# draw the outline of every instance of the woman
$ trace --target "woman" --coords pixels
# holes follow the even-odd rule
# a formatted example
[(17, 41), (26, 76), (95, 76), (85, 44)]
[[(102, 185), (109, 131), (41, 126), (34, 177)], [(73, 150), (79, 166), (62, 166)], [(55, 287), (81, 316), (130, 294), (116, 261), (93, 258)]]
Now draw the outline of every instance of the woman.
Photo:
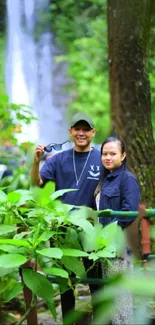
[[(133, 174), (129, 172), (126, 166), (126, 155), (124, 143), (120, 139), (116, 137), (108, 137), (103, 143), (101, 147), (101, 158), (104, 169), (101, 178), (101, 180), (95, 192), (97, 210), (101, 210), (110, 209), (120, 211), (137, 211), (140, 199), (140, 194), (138, 185), (136, 180)], [(125, 292), (121, 292), (117, 298), (116, 296), (117, 301), (116, 306), (116, 311), (113, 318), (112, 323), (116, 325), (125, 324), (131, 324), (132, 310), (133, 310), (132, 303), (132, 298), (130, 294)], [(105, 265), (103, 262), (103, 271), (104, 275), (112, 275), (119, 272), (123, 271), (123, 269), (132, 269), (132, 263), (129, 257), (132, 252), (125, 248), (125, 249), (120, 256), (112, 260), (111, 259), (110, 267), (109, 265), (105, 272)], [(113, 217), (108, 217), (100, 216), (99, 221), (105, 226), (112, 222), (117, 221), (119, 226), (124, 230), (126, 228), (133, 222), (133, 219), (120, 219)]]
[[(101, 147), (101, 157), (102, 163), (104, 167), (103, 173), (101, 177), (101, 180), (95, 192), (97, 209), (100, 210), (109, 209), (123, 211), (137, 211), (140, 199), (140, 194), (138, 185), (136, 180), (133, 174), (129, 172), (126, 166), (126, 155), (124, 143), (120, 139), (116, 137), (108, 137), (103, 143)], [(127, 219), (123, 220), (118, 220), (118, 224), (124, 229), (132, 223), (133, 219)], [(115, 218), (100, 217), (100, 222), (104, 225), (106, 225), (117, 219)]]

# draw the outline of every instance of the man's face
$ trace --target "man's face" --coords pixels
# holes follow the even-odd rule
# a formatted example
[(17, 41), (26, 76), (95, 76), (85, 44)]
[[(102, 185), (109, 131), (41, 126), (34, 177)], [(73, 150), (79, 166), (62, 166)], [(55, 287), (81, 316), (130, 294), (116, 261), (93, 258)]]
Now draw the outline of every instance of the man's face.
[(79, 121), (81, 122), (76, 123), (74, 127), (70, 128), (69, 131), (73, 141), (74, 142), (76, 147), (82, 148), (86, 148), (90, 143), (95, 134), (95, 129), (91, 129), (87, 122), (83, 121)]

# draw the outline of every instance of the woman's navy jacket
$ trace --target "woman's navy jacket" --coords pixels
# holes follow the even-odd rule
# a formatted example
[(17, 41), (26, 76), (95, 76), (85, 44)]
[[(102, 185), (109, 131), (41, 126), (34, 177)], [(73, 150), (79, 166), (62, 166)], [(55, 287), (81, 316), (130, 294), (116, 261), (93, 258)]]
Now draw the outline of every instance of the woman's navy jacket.
[[(102, 186), (100, 195), (99, 210), (110, 209), (120, 211), (137, 211), (140, 199), (140, 194), (138, 185), (136, 180), (133, 174), (128, 171), (124, 165), (121, 165), (118, 169), (113, 172), (108, 174), (104, 180)], [(118, 224), (123, 228), (127, 227), (134, 219), (129, 218), (125, 217), (120, 219), (113, 217), (102, 217), (102, 215), (99, 219), (102, 224), (106, 225), (114, 221), (118, 220)]]

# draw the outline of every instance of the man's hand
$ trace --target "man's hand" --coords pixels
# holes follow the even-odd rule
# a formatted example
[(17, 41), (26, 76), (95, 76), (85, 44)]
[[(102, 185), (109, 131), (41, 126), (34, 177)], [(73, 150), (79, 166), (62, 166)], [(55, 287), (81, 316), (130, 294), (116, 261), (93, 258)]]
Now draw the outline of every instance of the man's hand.
[(44, 154), (44, 146), (40, 145), (38, 145), (35, 150), (34, 155), (34, 159), (31, 170), (31, 185), (34, 186), (40, 186), (44, 183), (43, 182), (40, 176), (39, 168), (39, 164)]
[(44, 154), (44, 146), (40, 145), (38, 145), (35, 150), (34, 157), (34, 163), (39, 164), (39, 163), (41, 160)]

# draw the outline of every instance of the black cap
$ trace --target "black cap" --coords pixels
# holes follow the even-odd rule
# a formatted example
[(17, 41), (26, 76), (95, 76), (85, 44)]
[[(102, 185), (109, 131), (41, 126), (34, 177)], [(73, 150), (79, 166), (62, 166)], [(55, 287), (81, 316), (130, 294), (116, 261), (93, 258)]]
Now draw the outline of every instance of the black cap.
[(78, 122), (83, 121), (87, 122), (87, 123), (90, 127), (92, 129), (94, 128), (94, 124), (92, 119), (86, 114), (81, 112), (80, 112), (76, 114), (72, 117), (70, 125), (71, 128), (75, 126)]

